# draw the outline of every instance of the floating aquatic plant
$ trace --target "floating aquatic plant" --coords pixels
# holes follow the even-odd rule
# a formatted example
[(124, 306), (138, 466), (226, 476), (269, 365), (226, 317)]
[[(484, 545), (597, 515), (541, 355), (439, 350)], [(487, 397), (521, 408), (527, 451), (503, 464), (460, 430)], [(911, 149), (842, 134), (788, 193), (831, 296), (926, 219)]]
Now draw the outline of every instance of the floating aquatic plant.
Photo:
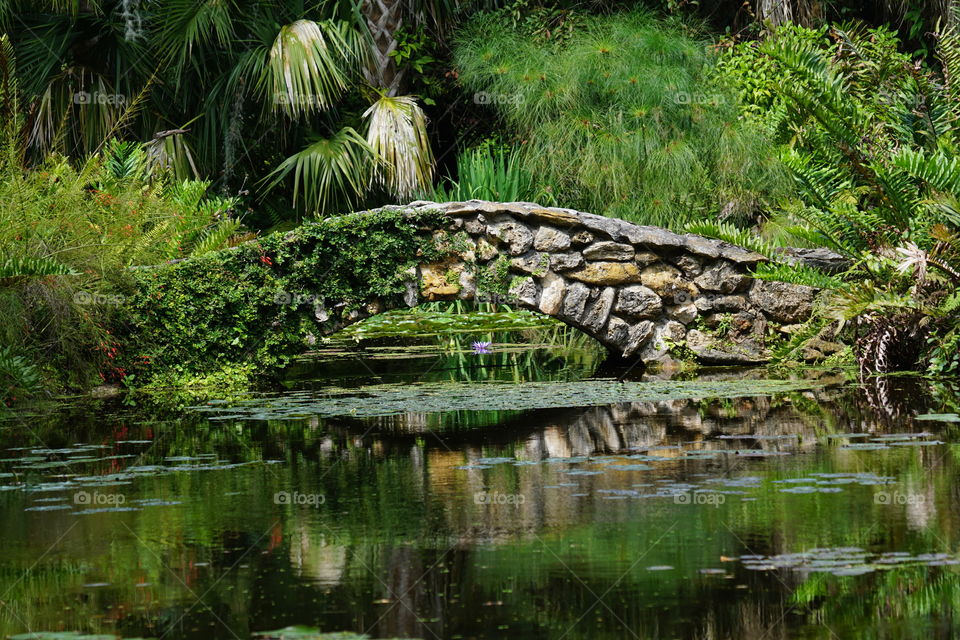
[(610, 379), (598, 379), (573, 382), (525, 382), (521, 384), (499, 382), (479, 383), (436, 383), (369, 385), (361, 389), (333, 388), (296, 395), (264, 396), (235, 403), (213, 403), (191, 407), (196, 411), (211, 415), (211, 420), (296, 420), (315, 415), (323, 416), (374, 417), (397, 415), (412, 412), (448, 412), (460, 410), (515, 410), (597, 406), (628, 402), (653, 402), (683, 399), (705, 399), (771, 395), (815, 388), (821, 385), (810, 381), (784, 380), (751, 380), (748, 387), (741, 381), (670, 381), (626, 382)]

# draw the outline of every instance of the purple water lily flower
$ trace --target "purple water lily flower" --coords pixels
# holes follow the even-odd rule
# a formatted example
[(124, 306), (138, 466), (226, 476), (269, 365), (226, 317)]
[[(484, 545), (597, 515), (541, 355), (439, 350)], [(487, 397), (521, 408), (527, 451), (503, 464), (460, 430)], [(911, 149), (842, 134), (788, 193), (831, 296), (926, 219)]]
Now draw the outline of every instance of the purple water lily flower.
[(472, 344), (473, 353), (477, 354), (487, 354), (491, 353), (492, 342), (475, 341)]

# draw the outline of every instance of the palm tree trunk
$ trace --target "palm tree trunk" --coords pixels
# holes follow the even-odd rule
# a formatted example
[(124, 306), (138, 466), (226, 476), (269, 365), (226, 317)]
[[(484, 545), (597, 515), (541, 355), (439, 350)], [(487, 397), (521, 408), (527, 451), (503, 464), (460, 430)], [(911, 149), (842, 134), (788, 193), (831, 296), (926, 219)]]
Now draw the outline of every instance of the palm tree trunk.
[(762, 23), (767, 23), (774, 28), (788, 22), (792, 22), (794, 19), (792, 0), (758, 0), (757, 5), (757, 14)]
[(370, 83), (386, 92), (387, 96), (395, 96), (399, 94), (404, 74), (402, 70), (398, 70), (394, 60), (390, 55), (397, 47), (396, 33), (402, 25), (401, 8), (403, 0), (364, 0), (361, 9), (372, 39), (372, 57), (371, 68), (366, 70), (367, 78)]

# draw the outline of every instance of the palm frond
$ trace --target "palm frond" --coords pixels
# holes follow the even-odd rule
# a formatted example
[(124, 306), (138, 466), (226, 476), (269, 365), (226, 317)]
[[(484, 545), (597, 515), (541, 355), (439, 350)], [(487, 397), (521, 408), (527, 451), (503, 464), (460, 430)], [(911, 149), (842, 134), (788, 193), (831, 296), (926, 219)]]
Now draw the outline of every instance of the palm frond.
[(156, 133), (152, 139), (143, 146), (146, 152), (146, 163), (145, 170), (148, 175), (158, 175), (167, 172), (180, 181), (199, 177), (199, 171), (194, 158), (194, 154), (186, 138), (187, 128), (190, 123), (178, 129)]
[(263, 67), (265, 84), (269, 88), (275, 109), (294, 117), (329, 108), (348, 86), (353, 70), (352, 65), (363, 56), (363, 46), (360, 34), (344, 21), (321, 21), (299, 20), (280, 28), (269, 53), (268, 64)]
[(349, 206), (356, 202), (365, 192), (370, 181), (373, 167), (377, 161), (376, 153), (362, 136), (350, 127), (345, 127), (330, 138), (317, 140), (299, 152), (287, 158), (267, 176), (266, 180), (271, 180), (264, 193), (268, 193), (292, 173), (294, 178), (294, 204), (301, 203), (309, 212), (326, 213), (328, 206), (335, 202)]
[(239, 8), (230, 0), (167, 0), (161, 13), (158, 40), (165, 57), (171, 61), (178, 75), (183, 73), (186, 67), (197, 64), (199, 49), (205, 45), (214, 43), (220, 46), (229, 46), (235, 38), (233, 16), (240, 13)]
[(373, 178), (395, 196), (402, 199), (411, 197), (414, 193), (429, 186), (432, 181), (434, 160), (426, 128), (426, 117), (414, 98), (409, 96), (383, 96), (363, 114), (368, 120), (367, 143), (380, 160)]

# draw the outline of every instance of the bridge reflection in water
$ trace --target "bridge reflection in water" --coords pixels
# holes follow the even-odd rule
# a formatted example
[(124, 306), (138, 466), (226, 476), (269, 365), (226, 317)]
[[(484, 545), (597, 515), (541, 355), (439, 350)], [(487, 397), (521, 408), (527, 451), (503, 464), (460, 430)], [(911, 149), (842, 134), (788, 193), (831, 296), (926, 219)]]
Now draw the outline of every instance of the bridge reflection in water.
[[(952, 411), (948, 394), (935, 400), (891, 388), (865, 390), (843, 385), (775, 395), (750, 394), (755, 373), (740, 371), (698, 377), (742, 381), (744, 396), (543, 410), (416, 413), (377, 419), (310, 418), (308, 411), (270, 419), (253, 411), (218, 421), (191, 412), (154, 413), (146, 404), (107, 411), (95, 403), (87, 414), (73, 407), (0, 433), (10, 469), (24, 470), (48, 491), (5, 490), (0, 506), (7, 536), (0, 581), (11, 606), (0, 608), (0, 635), (9, 636), (62, 621), (60, 628), (170, 639), (249, 638), (255, 632), (297, 624), (367, 633), (374, 638), (564, 638), (957, 637), (960, 623), (952, 613), (960, 583), (955, 567), (960, 498), (955, 489), (960, 466), (949, 443), (958, 440), (948, 424), (915, 420), (914, 413)], [(54, 494), (64, 490), (58, 453), (103, 442), (103, 457), (72, 456), (69, 464), (90, 464), (101, 492), (126, 496), (126, 510), (84, 514)], [(280, 503), (278, 491), (323, 496), (319, 504)], [(38, 436), (54, 446), (49, 459), (32, 454)], [(312, 391), (268, 397), (283, 405)]]
[[(731, 400), (631, 403), (558, 411), (530, 411), (484, 428), (435, 432), (425, 414), (411, 414), (339, 424), (325, 448), (330, 461), (353, 457), (412, 460), (406, 499), (422, 502), (431, 533), (411, 542), (350, 542), (328, 537), (330, 530), (305, 517), (296, 522), (290, 560), (304, 579), (353, 593), (359, 580), (373, 605), (362, 607), (360, 617), (376, 637), (446, 637), (469, 629), (474, 637), (501, 637), (505, 627), (524, 637), (785, 637), (801, 626), (813, 637), (831, 637), (816, 616), (829, 616), (836, 630), (857, 622), (845, 613), (843, 597), (807, 618), (791, 604), (791, 594), (810, 579), (810, 573), (745, 571), (737, 556), (786, 554), (818, 546), (864, 545), (921, 532), (945, 516), (938, 510), (929, 478), (918, 477), (918, 488), (931, 498), (882, 523), (863, 513), (850, 491), (809, 498), (780, 493), (782, 478), (862, 470), (857, 454), (834, 445), (826, 435), (848, 432), (883, 433), (915, 427), (902, 419), (893, 423), (867, 409), (858, 393), (829, 388), (777, 398), (748, 396)], [(682, 504), (674, 498), (685, 491), (715, 491), (726, 498), (719, 504)], [(478, 501), (477, 495), (516, 497), (512, 502)], [(818, 513), (828, 503), (833, 514)], [(921, 450), (922, 464), (933, 462)]]

